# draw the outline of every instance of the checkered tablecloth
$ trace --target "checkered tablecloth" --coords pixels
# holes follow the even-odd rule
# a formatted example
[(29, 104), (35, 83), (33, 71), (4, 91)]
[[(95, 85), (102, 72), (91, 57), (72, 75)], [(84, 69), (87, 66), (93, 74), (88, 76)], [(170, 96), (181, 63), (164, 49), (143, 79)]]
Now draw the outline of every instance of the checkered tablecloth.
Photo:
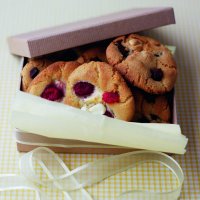
[[(200, 163), (200, 132), (199, 128), (200, 122), (200, 24), (200, 2), (196, 0), (169, 1), (165, 0), (161, 1), (155, 0), (144, 1), (128, 0), (104, 0), (100, 1), (90, 0), (83, 1), (79, 0), (67, 1), (61, 0), (57, 1), (51, 0), (37, 0), (31, 1), (23, 0), (17, 1), (11, 0), (1, 1), (0, 12), (0, 174), (11, 174), (19, 172), (18, 163), (20, 155), (17, 151), (14, 137), (13, 136), (13, 129), (10, 125), (9, 120), (12, 103), (15, 97), (15, 92), (18, 87), (20, 76), (20, 70), (19, 66), (20, 58), (10, 55), (6, 41), (6, 36), (38, 29), (42, 27), (47, 27), (111, 12), (126, 9), (131, 7), (152, 6), (173, 6), (175, 10), (176, 20), (177, 24), (148, 31), (147, 34), (156, 38), (166, 44), (177, 46), (177, 51), (176, 55), (179, 71), (179, 76), (176, 88), (178, 119), (184, 133), (189, 139), (186, 154), (173, 156), (179, 163), (184, 171), (185, 177), (181, 198), (179, 199), (190, 200), (200, 199), (200, 182), (199, 177)], [(176, 187), (176, 179), (165, 169), (154, 163), (147, 163), (147, 164), (117, 175), (110, 178), (101, 183), (87, 189), (95, 199), (112, 199), (119, 194), (132, 188), (155, 190), (160, 191), (168, 190)], [(60, 154), (60, 156), (71, 169), (107, 155), (88, 155)], [(24, 199), (29, 200), (35, 199), (33, 192), (21, 191), (13, 191), (11, 192), (0, 192), (0, 200), (9, 200), (11, 199), (20, 200)], [(62, 194), (51, 192), (52, 199), (62, 199)]]

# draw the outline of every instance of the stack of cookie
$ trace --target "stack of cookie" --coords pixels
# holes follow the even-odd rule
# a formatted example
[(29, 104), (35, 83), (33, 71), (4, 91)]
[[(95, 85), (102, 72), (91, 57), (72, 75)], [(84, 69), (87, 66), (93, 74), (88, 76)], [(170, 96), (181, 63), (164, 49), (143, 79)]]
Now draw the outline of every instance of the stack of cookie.
[(134, 121), (149, 122), (170, 122), (171, 114), (170, 110), (169, 93), (173, 88), (176, 80), (177, 76), (176, 64), (170, 51), (163, 45), (159, 42), (151, 38), (137, 35), (135, 34), (130, 34), (132, 35), (119, 37), (112, 41), (108, 47), (106, 51), (107, 58), (109, 63), (120, 72), (130, 85), (133, 89), (133, 94), (135, 98), (136, 111), (135, 114)]
[(170, 51), (163, 45), (154, 39), (134, 34), (118, 37), (105, 46), (97, 46), (87, 49), (85, 47), (74, 50), (76, 56), (72, 56), (67, 50), (63, 57), (57, 58), (54, 54), (37, 59), (30, 59), (22, 70), (22, 90), (49, 100), (59, 102), (79, 108), (84, 111), (105, 115), (109, 117), (115, 118), (127, 121), (169, 123), (171, 118), (171, 109), (169, 100), (170, 92), (173, 88), (177, 77), (176, 64)]

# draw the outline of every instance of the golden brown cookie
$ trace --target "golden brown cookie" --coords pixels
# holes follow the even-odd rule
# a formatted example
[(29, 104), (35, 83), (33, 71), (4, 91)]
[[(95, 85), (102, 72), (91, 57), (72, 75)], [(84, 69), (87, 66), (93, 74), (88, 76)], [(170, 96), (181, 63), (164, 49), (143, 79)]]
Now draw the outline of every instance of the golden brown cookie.
[(77, 62), (81, 63), (81, 64), (90, 62), (91, 61), (107, 62), (106, 56), (105, 49), (104, 47), (93, 47), (95, 48), (91, 48), (84, 51), (78, 59)]
[(136, 89), (134, 89), (134, 90), (135, 108), (136, 106), (134, 120), (135, 121), (146, 123), (150, 122), (151, 123), (169, 123), (170, 121), (171, 116), (170, 107), (168, 99), (166, 95), (155, 95), (143, 92), (143, 91)]
[(69, 62), (65, 62), (59, 61), (61, 62), (56, 62), (52, 64), (45, 69), (35, 78), (34, 78), (29, 87), (27, 91), (32, 94), (49, 100), (54, 101), (62, 102), (64, 97), (66, 97), (66, 83), (69, 76), (72, 72), (75, 69), (80, 65), (79, 63), (74, 61)]
[(177, 73), (176, 64), (170, 51), (163, 45), (159, 42), (151, 38), (138, 35), (134, 34), (131, 34), (127, 36), (122, 36), (117, 38), (113, 41), (110, 44), (107, 48), (106, 53), (107, 59), (109, 63), (113, 66), (133, 85), (144, 90), (149, 93), (158, 94), (162, 94), (167, 92), (171, 90), (174, 86), (177, 77)]
[(41, 59), (43, 58), (38, 59), (34, 58), (35, 59), (29, 59), (27, 63), (24, 67), (21, 73), (22, 79), (22, 90), (25, 91), (26, 91), (30, 84), (33, 79), (43, 70), (52, 63), (52, 62), (46, 59)]
[(67, 98), (65, 98), (64, 102), (72, 106), (88, 111), (98, 114), (102, 114), (119, 119), (129, 121), (133, 118), (134, 112), (134, 99), (130, 90), (126, 84), (124, 80), (118, 72), (112, 67), (106, 63), (102, 62), (93, 62), (86, 63), (75, 69), (69, 77), (67, 84)]

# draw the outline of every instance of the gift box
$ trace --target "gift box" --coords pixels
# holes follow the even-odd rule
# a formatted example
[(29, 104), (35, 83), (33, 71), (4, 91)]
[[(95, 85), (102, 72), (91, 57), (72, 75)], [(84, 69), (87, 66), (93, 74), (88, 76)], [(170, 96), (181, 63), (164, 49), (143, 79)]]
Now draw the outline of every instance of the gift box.
[[(161, 7), (157, 8), (137, 8), (124, 11), (81, 21), (41, 30), (10, 37), (8, 41), (11, 54), (22, 56), (21, 69), (26, 63), (28, 58), (32, 58), (56, 53), (59, 54), (59, 51), (75, 48), (84, 45), (89, 45), (99, 41), (105, 41), (121, 35), (138, 32), (151, 29), (158, 27), (175, 23), (174, 12), (172, 7)], [(120, 138), (112, 142), (110, 138), (101, 138), (94, 136), (91, 140), (86, 133), (83, 137), (76, 137), (76, 132), (72, 135), (69, 136), (69, 132), (63, 137), (61, 137), (52, 129), (53, 134), (49, 134), (49, 130), (45, 126), (45, 122), (37, 129), (37, 124), (34, 124), (35, 128), (28, 128), (33, 126), (29, 125), (31, 118), (36, 120), (36, 117), (41, 118), (39, 111), (34, 111), (34, 118), (29, 108), (30, 104), (22, 98), (23, 94), (20, 83), (19, 89), (21, 96), (14, 108), (13, 115), (15, 118), (14, 126), (17, 128), (15, 134), (18, 150), (24, 152), (29, 151), (38, 146), (46, 146), (51, 148), (56, 152), (79, 153), (109, 153), (116, 154), (131, 151), (137, 149), (139, 146), (125, 142), (120, 142)], [(156, 125), (148, 125), (141, 126), (137, 124), (134, 126), (137, 126), (136, 131), (142, 131), (159, 132), (159, 130), (165, 131), (170, 128), (170, 124)], [(173, 101), (172, 106), (172, 124), (177, 124), (176, 105), (174, 91), (171, 92)], [(119, 125), (118, 131), (122, 134), (126, 129), (121, 128), (126, 125), (128, 129), (134, 131), (134, 128), (129, 127), (130, 123), (122, 122), (125, 124)], [(168, 152), (176, 152), (172, 150), (170, 151), (160, 148), (161, 147), (151, 149), (148, 145), (144, 145), (140, 148), (152, 150), (158, 150)], [(112, 121), (108, 119), (99, 118), (109, 124), (108, 127), (111, 126)], [(79, 112), (70, 108), (67, 115), (70, 116), (69, 112)], [(26, 121), (23, 122), (17, 119), (18, 115)], [(116, 120), (115, 125), (123, 123)], [(107, 128), (106, 130), (109, 134), (112, 130)], [(23, 107), (23, 112), (20, 110), (24, 104), (27, 109)], [(187, 142), (185, 139), (183, 147)], [(97, 118), (97, 116), (93, 116), (93, 118)], [(32, 103), (35, 103), (34, 98)], [(90, 118), (90, 116), (84, 116), (86, 117)], [(94, 131), (95, 136), (95, 128)]]

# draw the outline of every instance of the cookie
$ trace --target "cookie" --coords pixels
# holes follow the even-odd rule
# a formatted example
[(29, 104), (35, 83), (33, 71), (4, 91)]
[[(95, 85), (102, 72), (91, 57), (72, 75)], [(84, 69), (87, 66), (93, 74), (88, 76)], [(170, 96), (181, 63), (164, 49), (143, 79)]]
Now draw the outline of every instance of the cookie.
[(33, 79), (43, 70), (49, 65), (52, 63), (52, 62), (46, 59), (39, 58), (41, 59), (29, 59), (27, 63), (24, 67), (21, 73), (22, 79), (22, 90), (25, 91), (26, 91), (30, 84)]
[(75, 69), (80, 65), (79, 63), (74, 61), (69, 62), (65, 62), (59, 61), (61, 62), (56, 62), (52, 64), (42, 71), (31, 83), (27, 91), (32, 94), (46, 99), (52, 101), (63, 102), (64, 97), (66, 97), (66, 83), (69, 76), (72, 72)]
[(136, 107), (135, 112), (134, 121), (146, 123), (152, 122), (150, 123), (169, 123), (170, 121), (171, 116), (170, 107), (168, 99), (166, 95), (155, 95), (143, 92), (143, 91), (135, 89), (134, 91), (135, 107)]
[(69, 49), (56, 52), (48, 54), (44, 56), (45, 58), (52, 61), (52, 62), (63, 61), (65, 62), (70, 61), (74, 61), (78, 59), (79, 55), (79, 50), (75, 48), (73, 49)]
[(75, 69), (69, 77), (67, 85), (67, 92), (68, 96), (65, 98), (64, 102), (70, 105), (93, 113), (100, 114), (119, 119), (129, 121), (133, 118), (134, 112), (134, 99), (130, 90), (121, 75), (111, 66), (106, 63), (102, 62), (93, 62), (86, 63)]
[(78, 59), (77, 62), (81, 63), (81, 64), (90, 62), (91, 61), (107, 62), (105, 50), (105, 48), (101, 47), (94, 47), (96, 48), (91, 48), (84, 51)]
[(163, 45), (159, 42), (151, 38), (137, 35), (135, 34), (131, 34), (127, 36), (122, 36), (117, 38), (113, 41), (109, 45), (106, 50), (106, 54), (108, 62), (113, 66), (133, 85), (149, 93), (158, 94), (162, 94), (167, 92), (171, 90), (174, 86), (177, 76), (177, 71), (176, 64), (170, 51)]

